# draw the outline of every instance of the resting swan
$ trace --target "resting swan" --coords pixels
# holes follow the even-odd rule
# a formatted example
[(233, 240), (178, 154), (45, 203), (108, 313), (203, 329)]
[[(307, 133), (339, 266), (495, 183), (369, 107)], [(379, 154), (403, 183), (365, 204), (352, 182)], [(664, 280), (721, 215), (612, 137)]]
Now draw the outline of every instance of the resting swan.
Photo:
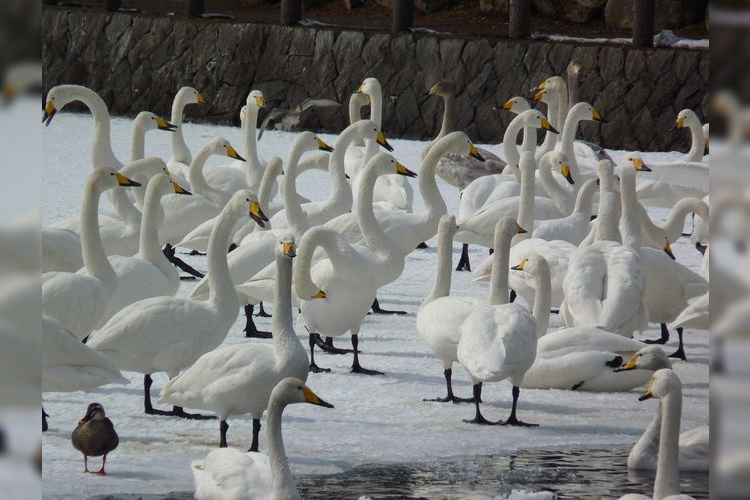
[[(370, 375), (381, 373), (360, 367), (358, 352), (358, 335), (361, 324), (375, 298), (379, 275), (397, 276), (403, 269), (405, 255), (383, 231), (373, 213), (372, 204), (372, 191), (377, 177), (391, 172), (412, 176), (417, 175), (404, 167), (387, 153), (378, 153), (369, 161), (361, 175), (365, 176), (360, 183), (356, 199), (358, 220), (367, 246), (351, 246), (335, 231), (324, 226), (313, 227), (305, 233), (300, 243), (300, 253), (294, 275), (295, 290), (300, 301), (300, 309), (305, 326), (310, 333), (310, 371), (330, 371), (319, 368), (314, 359), (315, 334), (335, 337), (351, 331), (354, 356), (352, 372)], [(325, 249), (328, 259), (317, 262), (311, 269), (313, 253), (319, 245)]]
[(639, 402), (655, 397), (661, 400), (660, 408), (661, 420), (656, 475), (654, 483), (653, 497), (637, 494), (629, 494), (622, 496), (619, 500), (648, 500), (652, 498), (658, 500), (695, 500), (687, 495), (680, 495), (678, 462), (679, 458), (679, 433), (682, 405), (682, 385), (678, 376), (670, 369), (662, 369), (655, 372), (648, 387), (639, 398)]
[(105, 253), (100, 236), (97, 214), (100, 197), (105, 191), (123, 186), (137, 186), (138, 184), (111, 168), (101, 167), (92, 172), (87, 182), (81, 207), (81, 239), (84, 267), (78, 273), (62, 272), (50, 272), (42, 275), (42, 308), (43, 312), (57, 319), (77, 338), (81, 340), (87, 337), (105, 313), (109, 299), (117, 284), (117, 277)]
[(229, 426), (226, 419), (230, 416), (251, 413), (253, 420), (253, 437), (250, 451), (258, 451), (258, 437), (261, 417), (268, 406), (272, 390), (284, 378), (291, 376), (306, 382), (308, 373), (308, 360), (307, 355), (294, 330), (291, 297), (292, 260), (296, 255), (294, 237), (286, 234), (277, 240), (275, 246), (275, 255), (277, 275), (273, 322), (272, 326), (273, 344), (252, 343), (224, 346), (202, 355), (190, 368), (170, 380), (163, 388), (159, 402), (216, 412), (220, 422), (220, 447), (227, 447), (226, 434)]
[(195, 498), (201, 500), (295, 500), (300, 498), (287, 459), (281, 432), (281, 418), (283, 410), (287, 405), (295, 403), (307, 403), (333, 409), (333, 405), (322, 400), (299, 379), (288, 377), (279, 382), (273, 389), (270, 397), (267, 422), (267, 438), (269, 445), (269, 455), (264, 455), (256, 452), (244, 453), (233, 448), (224, 448), (213, 450), (202, 460), (193, 461), (191, 465), (195, 482)]
[[(461, 325), (471, 312), (486, 301), (478, 298), (450, 295), (452, 238), (457, 230), (454, 216), (444, 215), (440, 221), (438, 231), (438, 265), (434, 286), (431, 294), (426, 297), (417, 314), (416, 323), (417, 333), (427, 347), (439, 357), (443, 364), (447, 390), (447, 398), (437, 398), (430, 401), (447, 402), (472, 401), (454, 397), (452, 389), (452, 364), (458, 361), (457, 348), (461, 333)], [(490, 288), (490, 301), (501, 303), (500, 294), (507, 294), (507, 270), (509, 259), (508, 254), (511, 240), (517, 233), (524, 232), (513, 218), (501, 217), (496, 224), (494, 239), (495, 252), (492, 256), (498, 271), (494, 273)]]
[(89, 343), (91, 347), (108, 356), (122, 370), (144, 373), (144, 404), (146, 413), (174, 415), (189, 417), (180, 407), (168, 412), (152, 409), (150, 397), (151, 373), (163, 371), (172, 377), (197, 360), (201, 355), (218, 347), (226, 336), (238, 314), (239, 302), (230, 278), (226, 258), (226, 251), (231, 230), (239, 217), (247, 214), (261, 226), (266, 219), (253, 193), (248, 190), (240, 190), (230, 200), (221, 212), (222, 216), (214, 228), (209, 245), (208, 260), (208, 277), (212, 282), (211, 292), (208, 300), (202, 301), (183, 298), (155, 297), (136, 302), (122, 309), (101, 328)]
[[(704, 425), (681, 433), (679, 439), (679, 471), (709, 471), (710, 448), (709, 443), (709, 425)], [(659, 433), (662, 415), (660, 409), (642, 436), (633, 447), (627, 459), (628, 468), (633, 469), (655, 470), (657, 466), (657, 451), (659, 447)], [(648, 346), (642, 348), (636, 353), (620, 368), (614, 371), (623, 372), (628, 372), (632, 370), (645, 370), (656, 371), (662, 369), (671, 369), (672, 365), (665, 352), (657, 346)]]

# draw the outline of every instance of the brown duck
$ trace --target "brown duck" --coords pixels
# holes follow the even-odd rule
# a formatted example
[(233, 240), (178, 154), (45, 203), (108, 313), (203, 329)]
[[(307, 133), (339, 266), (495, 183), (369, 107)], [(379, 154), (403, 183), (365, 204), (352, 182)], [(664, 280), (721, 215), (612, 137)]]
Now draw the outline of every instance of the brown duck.
[(71, 439), (73, 446), (84, 454), (84, 472), (88, 474), (87, 460), (89, 456), (103, 456), (103, 460), (101, 468), (96, 474), (101, 475), (106, 475), (105, 468), (106, 458), (107, 454), (114, 450), (119, 445), (119, 438), (110, 419), (105, 416), (105, 412), (101, 404), (97, 403), (90, 403), (84, 418), (79, 421), (76, 429), (72, 432)]

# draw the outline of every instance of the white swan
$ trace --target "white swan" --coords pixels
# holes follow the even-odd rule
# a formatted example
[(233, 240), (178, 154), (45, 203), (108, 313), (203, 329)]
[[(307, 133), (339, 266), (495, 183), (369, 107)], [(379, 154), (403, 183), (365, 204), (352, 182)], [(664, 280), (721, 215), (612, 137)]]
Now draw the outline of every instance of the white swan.
[[(479, 152), (486, 161), (483, 162), (467, 155), (450, 154), (442, 157), (437, 165), (436, 174), (446, 182), (456, 187), (461, 191), (476, 179), (485, 176), (501, 173), (507, 164), (493, 153), (486, 149), (478, 148)], [(457, 130), (456, 123), (457, 106), (454, 86), (450, 82), (442, 81), (432, 86), (427, 95), (439, 95), (443, 100), (444, 107), (441, 128), (436, 138), (426, 145), (421, 152), (422, 160), (437, 141), (449, 133)]]
[(679, 328), (686, 329), (709, 330), (710, 324), (710, 301), (709, 292), (706, 293), (690, 301), (689, 305), (668, 325), (669, 329), (675, 329)]
[[(405, 211), (411, 213), (414, 195), (412, 186), (402, 177), (394, 175), (386, 175), (377, 181), (372, 199), (385, 208)], [(356, 147), (348, 148), (345, 160), (346, 172), (354, 182), (370, 158), (379, 151), (378, 144), (371, 140), (366, 140), (364, 148)], [(370, 77), (365, 79), (357, 89), (356, 93), (363, 93), (369, 96), (371, 113), (370, 118), (378, 128), (382, 129), (382, 89), (377, 79)]]
[(184, 186), (192, 192), (194, 196), (186, 197), (182, 196), (165, 198), (162, 202), (165, 215), (165, 220), (160, 234), (164, 243), (174, 244), (182, 240), (186, 234), (203, 222), (217, 215), (228, 201), (233, 193), (224, 192), (214, 188), (207, 183), (203, 174), (203, 169), (208, 158), (213, 155), (220, 155), (238, 159), (241, 157), (226, 139), (218, 137), (207, 142), (195, 155), (188, 171), (189, 186)]
[(172, 376), (191, 364), (203, 354), (217, 347), (224, 339), (238, 314), (239, 302), (230, 278), (226, 260), (226, 250), (231, 230), (238, 218), (247, 213), (261, 226), (265, 218), (254, 194), (248, 190), (239, 190), (222, 210), (222, 217), (214, 229), (209, 246), (208, 260), (209, 278), (212, 282), (211, 293), (207, 301), (168, 297), (155, 297), (136, 302), (123, 309), (110, 319), (88, 344), (92, 347), (110, 357), (121, 370), (134, 371), (145, 374), (144, 380), (146, 413), (185, 414), (179, 409), (169, 413), (152, 409), (149, 393), (151, 382), (150, 373), (163, 371)]
[(123, 377), (118, 369), (111, 361), (82, 342), (73, 335), (58, 321), (42, 312), (42, 329), (43, 333), (42, 356), (42, 392), (64, 392), (93, 389), (100, 386), (112, 383), (127, 384), (128, 380)]
[(186, 176), (188, 167), (192, 161), (192, 156), (190, 150), (186, 144), (183, 133), (183, 119), (185, 106), (192, 104), (206, 104), (207, 102), (204, 96), (192, 87), (184, 86), (177, 92), (173, 101), (171, 112), (171, 123), (177, 127), (171, 137), (171, 156), (167, 163), (168, 167), (175, 172)]
[[(635, 201), (635, 171), (650, 171), (640, 159), (634, 159), (618, 167), (621, 183), (621, 194), (623, 209), (620, 226), (624, 244), (602, 238), (604, 234), (617, 233), (614, 221), (600, 211), (597, 239), (592, 245), (580, 247), (570, 256), (568, 270), (562, 286), (565, 296), (560, 309), (561, 316), (566, 326), (580, 326), (597, 327), (629, 337), (637, 330), (644, 330), (648, 320), (648, 310), (644, 297), (646, 282), (645, 270), (640, 255), (640, 218), (631, 208)], [(611, 161), (601, 160), (600, 167), (608, 165), (612, 168)]]
[(128, 305), (139, 300), (164, 295), (173, 296), (180, 287), (180, 278), (178, 270), (171, 264), (162, 252), (159, 234), (159, 229), (164, 218), (161, 206), (161, 198), (169, 194), (191, 195), (165, 173), (151, 177), (147, 187), (140, 233), (140, 241), (138, 255), (130, 257), (116, 255), (109, 259), (117, 278), (115, 288), (111, 294), (106, 310), (97, 323), (95, 328), (100, 328), (117, 312)]
[(131, 162), (145, 158), (145, 136), (148, 131), (155, 130), (161, 130), (173, 132), (178, 128), (175, 125), (168, 122), (161, 117), (148, 111), (141, 111), (133, 120), (131, 137), (130, 158)]
[(292, 318), (291, 288), (292, 270), (292, 260), (296, 255), (294, 237), (286, 234), (275, 243), (275, 256), (277, 273), (273, 323), (271, 329), (273, 336), (273, 344), (252, 343), (226, 346), (204, 354), (188, 369), (169, 381), (163, 388), (159, 402), (216, 412), (220, 421), (220, 447), (227, 447), (226, 435), (228, 428), (227, 417), (251, 413), (253, 420), (253, 440), (249, 451), (258, 451), (258, 437), (261, 417), (268, 406), (272, 390), (283, 378), (292, 377), (305, 381), (308, 374), (308, 360), (306, 352), (295, 333)]
[(590, 158), (581, 156), (576, 154), (575, 146), (579, 143), (575, 139), (579, 123), (584, 120), (592, 120), (596, 122), (602, 122), (602, 117), (599, 111), (586, 102), (579, 102), (571, 107), (566, 116), (564, 125), (561, 136), (556, 148), (565, 154), (570, 166), (573, 177), (577, 180), (582, 182), (594, 175), (597, 163)]
[[(475, 399), (475, 417), (468, 423), (528, 426), (536, 425), (525, 423), (517, 418), (517, 406), (520, 388), (525, 373), (532, 365), (536, 356), (537, 338), (546, 332), (549, 318), (549, 294), (540, 293), (536, 295), (531, 314), (517, 304), (507, 304), (507, 293), (500, 293), (490, 304), (478, 307), (463, 321), (457, 349), (458, 360), (471, 377)], [(481, 384), (485, 382), (496, 382), (509, 378), (512, 385), (512, 408), (509, 418), (503, 422), (490, 422), (483, 417), (480, 411)], [(549, 269), (545, 261), (539, 258), (535, 265), (539, 266), (537, 273), (541, 280), (546, 269), (546, 279), (549, 280)], [(505, 275), (507, 281), (507, 264), (496, 270), (494, 275)]]
[[(547, 116), (552, 126), (561, 131), (565, 128), (569, 102), (567, 85), (564, 79), (558, 76), (554, 76), (549, 78), (537, 86), (533, 91), (533, 101), (541, 101), (547, 105)], [(562, 140), (562, 136), (558, 134), (554, 135), (547, 133), (542, 144), (536, 153), (537, 160), (541, 159), (544, 154), (555, 149), (556, 144)]]
[(658, 500), (694, 500), (689, 496), (680, 494), (678, 461), (679, 457), (679, 434), (682, 406), (682, 385), (678, 376), (670, 369), (662, 369), (655, 372), (648, 387), (639, 399), (641, 401), (655, 397), (662, 401), (659, 410), (661, 414), (661, 423), (659, 433), (659, 444), (656, 471), (656, 477), (654, 483), (653, 497), (637, 494), (629, 494), (622, 496), (619, 500), (648, 500), (652, 498)]
[(107, 304), (117, 282), (117, 277), (105, 253), (100, 236), (97, 215), (100, 196), (107, 190), (123, 186), (139, 185), (111, 168), (101, 167), (93, 171), (86, 184), (81, 209), (81, 241), (84, 266), (79, 273), (59, 272), (51, 272), (43, 274), (42, 293), (42, 311), (57, 319), (78, 339), (83, 339), (88, 336), (106, 310)]
[[(358, 335), (361, 324), (374, 300), (379, 280), (384, 276), (394, 279), (403, 271), (405, 255), (383, 231), (373, 213), (372, 204), (373, 187), (378, 176), (393, 172), (410, 176), (416, 176), (387, 153), (377, 153), (368, 163), (360, 175), (364, 175), (356, 199), (358, 220), (367, 246), (351, 246), (335, 231), (322, 225), (308, 230), (302, 238), (299, 259), (294, 275), (295, 289), (300, 301), (300, 310), (306, 327), (310, 334), (310, 371), (325, 371), (314, 362), (314, 347), (316, 334), (334, 337), (351, 331), (354, 356), (352, 372), (371, 375), (380, 373), (360, 367), (358, 352)], [(319, 245), (325, 249), (328, 259), (320, 261), (311, 268), (313, 253)]]
[(536, 221), (534, 226), (533, 237), (550, 241), (555, 240), (566, 241), (577, 246), (584, 240), (590, 229), (590, 224), (593, 198), (598, 190), (597, 179), (588, 179), (581, 187), (578, 192), (575, 205), (570, 215), (561, 218)]
[[(694, 221), (700, 220), (707, 227), (709, 223), (709, 208), (707, 203), (697, 198), (687, 197), (679, 200), (672, 206), (666, 221), (659, 223), (653, 221), (644, 208), (640, 208), (641, 212), (643, 229), (644, 244), (651, 247), (660, 249), (664, 248), (664, 241), (675, 242), (681, 237), (686, 216), (690, 214), (694, 214), (698, 217)], [(700, 242), (701, 235), (696, 241)], [(697, 227), (695, 223), (693, 227)]]
[(295, 403), (308, 403), (333, 409), (333, 405), (322, 400), (300, 380), (289, 377), (278, 383), (271, 393), (268, 411), (267, 425), (268, 455), (253, 452), (247, 453), (231, 448), (224, 448), (213, 450), (202, 460), (193, 461), (191, 465), (195, 482), (195, 498), (201, 500), (294, 500), (300, 498), (287, 459), (282, 437), (281, 426), (282, 412), (287, 405)]
[[(703, 471), (708, 472), (710, 453), (709, 428), (707, 424), (681, 433), (679, 440), (679, 470), (686, 471)], [(659, 431), (661, 423), (661, 411), (659, 411), (640, 439), (632, 448), (627, 460), (628, 468), (635, 469), (655, 470), (657, 463), (657, 452), (659, 445)], [(671, 369), (672, 365), (665, 352), (657, 346), (646, 346), (633, 355), (624, 365), (615, 371), (628, 372), (632, 370), (645, 370), (656, 371), (662, 369)]]
[[(450, 295), (452, 236), (456, 233), (455, 218), (446, 214), (440, 221), (438, 233), (438, 267), (433, 290), (420, 307), (416, 319), (416, 329), (419, 336), (429, 349), (439, 357), (443, 364), (447, 388), (447, 397), (434, 399), (431, 401), (450, 402), (462, 401), (453, 395), (451, 379), (453, 363), (458, 361), (457, 350), (461, 333), (461, 324), (475, 309), (488, 301), (479, 298)], [(493, 272), (490, 290), (490, 301), (494, 303), (502, 303), (501, 295), (507, 295), (507, 270), (509, 259), (508, 255), (511, 239), (518, 233), (523, 231), (513, 218), (501, 217), (496, 224), (493, 260), (496, 264), (497, 271)]]

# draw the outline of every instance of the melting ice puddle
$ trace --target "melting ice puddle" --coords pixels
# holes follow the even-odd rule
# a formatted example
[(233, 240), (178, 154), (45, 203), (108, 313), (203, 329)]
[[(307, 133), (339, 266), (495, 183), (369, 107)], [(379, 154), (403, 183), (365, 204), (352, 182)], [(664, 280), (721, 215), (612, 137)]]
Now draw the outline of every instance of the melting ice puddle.
[[(311, 500), (354, 499), (365, 496), (373, 500), (401, 498), (418, 499), (469, 499), (476, 500), (511, 494), (513, 489), (531, 492), (550, 491), (556, 493), (558, 499), (595, 499), (618, 498), (627, 493), (650, 493), (653, 488), (653, 473), (645, 471), (629, 471), (625, 465), (629, 448), (618, 447), (607, 449), (522, 450), (496, 456), (476, 456), (416, 464), (365, 464), (343, 473), (331, 475), (301, 476), (297, 478), (298, 486), (302, 498)], [(681, 473), (680, 481), (681, 491), (698, 499), (708, 499), (709, 473)], [(98, 500), (131, 500), (137, 498), (152, 500), (180, 500), (192, 498), (192, 491), (158, 496), (144, 495), (111, 495), (91, 497)]]

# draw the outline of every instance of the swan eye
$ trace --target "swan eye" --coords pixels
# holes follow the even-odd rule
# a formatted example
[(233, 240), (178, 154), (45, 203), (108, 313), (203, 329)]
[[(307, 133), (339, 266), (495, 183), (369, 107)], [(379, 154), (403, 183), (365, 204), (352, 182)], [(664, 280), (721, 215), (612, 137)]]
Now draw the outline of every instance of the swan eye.
[(245, 200), (249, 202), (251, 200), (249, 198), (245, 198), (247, 199)]

